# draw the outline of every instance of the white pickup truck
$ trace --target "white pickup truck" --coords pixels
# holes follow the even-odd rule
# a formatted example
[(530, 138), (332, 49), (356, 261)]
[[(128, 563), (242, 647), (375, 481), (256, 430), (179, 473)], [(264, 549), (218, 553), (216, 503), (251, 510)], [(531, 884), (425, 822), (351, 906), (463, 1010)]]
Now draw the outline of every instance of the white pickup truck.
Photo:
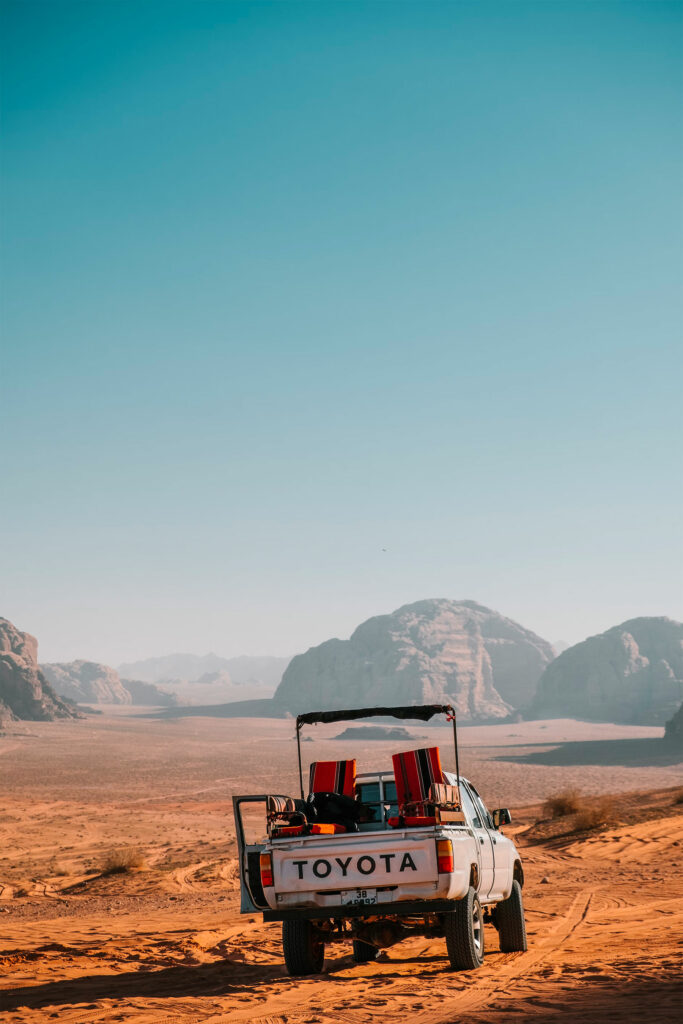
[[(233, 797), (240, 864), (242, 913), (263, 912), (264, 921), (282, 921), (284, 958), (290, 975), (314, 974), (323, 970), (325, 944), (351, 939), (356, 962), (374, 960), (380, 948), (390, 946), (411, 934), (444, 936), (452, 969), (467, 970), (480, 967), (484, 956), (484, 920), (490, 920), (498, 930), (501, 951), (526, 951), (526, 936), (522, 896), (524, 877), (519, 852), (500, 828), (511, 821), (507, 808), (489, 813), (473, 785), (459, 774), (454, 710), (450, 706), (428, 705), (305, 714), (297, 718), (297, 741), (303, 724), (383, 715), (424, 720), (443, 712), (454, 721), (456, 773), (442, 772), (419, 805), (405, 802), (410, 779), (397, 778), (405, 759), (412, 757), (415, 765), (431, 751), (437, 751), (434, 771), (440, 772), (437, 747), (394, 756), (394, 769), (361, 774), (353, 779), (353, 802), (358, 809), (356, 826), (345, 817), (346, 826), (310, 823), (311, 795), (305, 804), (300, 742), (298, 748), (302, 800), (264, 795)], [(288, 808), (278, 828), (273, 808)], [(263, 836), (263, 803), (269, 820), (267, 836)], [(350, 765), (354, 762), (314, 762), (318, 765)]]

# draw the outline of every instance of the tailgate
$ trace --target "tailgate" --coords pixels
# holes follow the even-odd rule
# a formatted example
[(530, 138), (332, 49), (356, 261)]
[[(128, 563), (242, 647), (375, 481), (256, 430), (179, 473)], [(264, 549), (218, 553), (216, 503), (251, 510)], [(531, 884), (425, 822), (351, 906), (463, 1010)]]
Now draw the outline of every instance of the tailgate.
[(368, 833), (342, 839), (311, 839), (281, 848), (277, 845), (273, 845), (274, 887), (276, 892), (330, 891), (351, 888), (392, 886), (404, 883), (435, 882), (438, 877), (436, 850), (434, 835), (416, 835)]

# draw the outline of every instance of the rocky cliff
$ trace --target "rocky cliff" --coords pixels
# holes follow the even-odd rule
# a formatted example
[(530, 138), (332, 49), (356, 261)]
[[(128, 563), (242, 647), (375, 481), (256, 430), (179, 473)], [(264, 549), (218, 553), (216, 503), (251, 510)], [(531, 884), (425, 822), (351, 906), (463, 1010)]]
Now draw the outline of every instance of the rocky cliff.
[(536, 717), (570, 717), (589, 720), (656, 725), (664, 724), (678, 708), (683, 698), (683, 624), (663, 618), (639, 618), (627, 621), (564, 651), (545, 671), (539, 682), (532, 709)]
[(41, 721), (77, 717), (76, 711), (57, 696), (48, 683), (39, 668), (37, 660), (37, 640), (29, 634), (19, 631), (8, 619), (0, 618), (0, 707), (4, 721), (10, 720), (10, 714), (20, 719)]
[(531, 701), (538, 679), (555, 654), (549, 643), (511, 620), (472, 601), (433, 599), (407, 605), (388, 615), (373, 617), (358, 627), (348, 641), (332, 639), (292, 659), (275, 694), (275, 702), (290, 712), (391, 704), (446, 702), (455, 704), (461, 722), (501, 718)]
[(176, 698), (151, 684), (136, 680), (122, 680), (116, 670), (104, 664), (81, 660), (66, 663), (53, 663), (43, 664), (41, 668), (49, 682), (57, 693), (73, 701), (90, 704), (95, 703), (125, 705), (154, 705), (169, 706), (176, 703)]

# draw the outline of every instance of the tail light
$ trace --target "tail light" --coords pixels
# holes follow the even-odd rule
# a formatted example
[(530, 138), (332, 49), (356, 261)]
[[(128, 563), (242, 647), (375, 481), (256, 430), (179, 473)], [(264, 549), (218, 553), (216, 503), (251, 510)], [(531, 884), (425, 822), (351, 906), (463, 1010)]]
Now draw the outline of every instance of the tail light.
[(263, 887), (273, 887), (274, 883), (273, 878), (273, 873), (272, 858), (271, 854), (266, 853), (264, 854), (260, 854), (260, 870), (261, 882)]
[(436, 840), (438, 869), (438, 873), (451, 873), (454, 869), (454, 858), (452, 841), (449, 839)]

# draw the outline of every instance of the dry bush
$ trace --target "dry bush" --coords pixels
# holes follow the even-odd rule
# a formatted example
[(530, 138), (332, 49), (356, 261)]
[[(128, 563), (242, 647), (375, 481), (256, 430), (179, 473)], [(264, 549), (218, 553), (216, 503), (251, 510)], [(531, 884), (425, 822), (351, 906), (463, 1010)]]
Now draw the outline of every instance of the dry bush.
[(604, 798), (590, 805), (584, 805), (579, 811), (576, 816), (574, 824), (573, 831), (578, 832), (588, 831), (601, 827), (614, 820), (614, 804), (612, 800), (608, 798)]
[(562, 817), (576, 813), (582, 809), (583, 803), (580, 793), (577, 789), (567, 789), (547, 798), (543, 806), (543, 813), (546, 818), (557, 818)]
[(54, 862), (51, 866), (51, 875), (59, 877), (63, 877), (68, 876), (69, 872), (66, 866), (60, 862)]
[(675, 796), (673, 801), (674, 805), (679, 805), (683, 804), (683, 790), (682, 790), (676, 795)]
[(101, 874), (108, 875), (127, 872), (135, 868), (141, 868), (145, 866), (145, 861), (142, 853), (139, 849), (130, 847), (122, 847), (110, 850), (103, 861), (101, 869)]

